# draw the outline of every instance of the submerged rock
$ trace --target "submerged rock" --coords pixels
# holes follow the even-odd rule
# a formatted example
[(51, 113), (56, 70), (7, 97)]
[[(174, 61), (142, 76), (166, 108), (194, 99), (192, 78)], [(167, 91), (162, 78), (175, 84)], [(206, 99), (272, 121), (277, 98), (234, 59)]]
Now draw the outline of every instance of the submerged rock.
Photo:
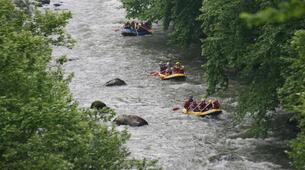
[(215, 155), (208, 158), (209, 161), (212, 162), (229, 161), (238, 161), (243, 160), (242, 157), (241, 157), (234, 153), (221, 153), (216, 155)]
[(142, 118), (138, 116), (134, 115), (120, 115), (116, 117), (113, 121), (118, 125), (124, 125), (135, 126), (139, 126), (148, 125), (148, 122)]
[(39, 0), (40, 4), (45, 5), (50, 4), (50, 0)]
[(105, 86), (115, 86), (128, 85), (125, 83), (126, 82), (118, 78), (111, 80), (105, 83)]
[(62, 5), (59, 3), (54, 3), (56, 4), (52, 4), (56, 7), (58, 7)]
[(107, 107), (106, 104), (98, 100), (96, 101), (95, 101), (91, 104), (90, 108), (92, 109), (96, 108), (95, 109), (99, 110), (105, 108), (103, 107)]

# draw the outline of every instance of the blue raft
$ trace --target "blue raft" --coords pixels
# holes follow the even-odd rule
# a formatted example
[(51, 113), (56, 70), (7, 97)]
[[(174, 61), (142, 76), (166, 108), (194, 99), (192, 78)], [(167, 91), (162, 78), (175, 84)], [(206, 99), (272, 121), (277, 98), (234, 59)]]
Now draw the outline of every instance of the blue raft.
[(146, 30), (137, 31), (137, 30), (129, 28), (124, 28), (121, 30), (121, 34), (124, 36), (141, 36), (150, 34), (152, 33)]

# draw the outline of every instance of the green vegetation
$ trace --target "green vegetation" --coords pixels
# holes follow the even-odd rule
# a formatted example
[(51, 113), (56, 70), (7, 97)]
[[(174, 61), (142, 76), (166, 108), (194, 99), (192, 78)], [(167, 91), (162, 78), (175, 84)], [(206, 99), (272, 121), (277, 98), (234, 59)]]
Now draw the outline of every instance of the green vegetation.
[[(204, 67), (209, 87), (207, 93), (212, 94), (220, 90), (224, 90), (228, 88), (229, 79), (237, 80), (241, 85), (237, 98), (238, 104), (235, 118), (241, 122), (246, 115), (250, 115), (254, 120), (253, 128), (251, 130), (256, 136), (265, 136), (269, 127), (269, 121), (272, 116), (277, 116), (274, 111), (276, 107), (283, 106), (284, 110), (293, 113), (291, 117), (299, 122), (300, 133), (296, 139), (291, 142), (291, 150), (289, 154), (293, 164), (298, 169), (305, 169), (305, 97), (305, 21), (305, 0), (291, 0), (287, 1), (273, 0), (252, 0), (248, 1), (236, 0), (215, 0), (189, 1), (172, 0), (162, 1), (152, 1), (122, 0), (123, 3), (128, 12), (128, 17), (156, 20), (162, 20), (165, 30), (170, 25), (172, 26), (171, 37), (172, 42), (179, 44), (195, 42), (199, 39), (202, 39), (202, 53), (206, 62)], [(202, 33), (197, 33), (198, 24), (200, 24)], [(187, 30), (196, 30), (190, 34)]]
[(297, 0), (293, 0), (290, 2), (281, 2), (277, 8), (269, 8), (262, 10), (255, 14), (250, 14), (244, 13), (240, 16), (245, 19), (250, 26), (255, 25), (260, 25), (275, 24), (280, 26), (288, 24), (292, 25), (296, 25), (289, 36), (292, 37), (288, 41), (291, 50), (282, 60), (284, 61), (286, 67), (282, 69), (281, 74), (284, 80), (283, 84), (277, 88), (278, 92), (278, 97), (281, 101), (282, 106), (288, 111), (294, 113), (294, 117), (299, 123), (300, 132), (297, 137), (291, 143), (292, 150), (288, 153), (293, 162), (293, 165), (298, 169), (305, 169), (305, 121), (305, 32), (303, 23), (305, 18), (305, 1)]
[(74, 41), (64, 32), (64, 28), (71, 16), (71, 12), (36, 11), (31, 15), (15, 7), (10, 0), (0, 0), (0, 106), (0, 169), (6, 170), (10, 169), (35, 170), (48, 169), (52, 170), (77, 169), (127, 169), (131, 168), (148, 169), (153, 167), (154, 162), (148, 161), (132, 161), (127, 159), (129, 153), (124, 145), (129, 136), (126, 130), (120, 132), (114, 127), (108, 127), (104, 122), (110, 119), (115, 114), (110, 110), (92, 111), (78, 108), (78, 104), (72, 99), (68, 86), (72, 76), (64, 74), (60, 62), (53, 67), (48, 66), (51, 60), (51, 46), (64, 46), (71, 47)]

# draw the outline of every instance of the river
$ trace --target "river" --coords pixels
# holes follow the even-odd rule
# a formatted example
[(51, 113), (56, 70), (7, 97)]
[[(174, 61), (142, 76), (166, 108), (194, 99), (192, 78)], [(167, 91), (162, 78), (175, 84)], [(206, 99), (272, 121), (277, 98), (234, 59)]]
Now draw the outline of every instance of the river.
[[(100, 100), (104, 102), (119, 114), (135, 114), (147, 120), (150, 126), (138, 127), (128, 127), (131, 137), (127, 144), (133, 158), (159, 159), (158, 165), (167, 170), (198, 169), (229, 169), (233, 170), (240, 169), (288, 169), (286, 157), (282, 149), (283, 144), (278, 138), (257, 139), (236, 137), (239, 131), (232, 123), (232, 115), (230, 107), (234, 105), (230, 97), (217, 97), (224, 106), (224, 112), (219, 119), (201, 118), (183, 115), (180, 111), (173, 112), (172, 108), (179, 107), (187, 96), (192, 95), (198, 98), (205, 95), (207, 86), (202, 78), (203, 72), (201, 67), (202, 59), (196, 50), (192, 49), (187, 53), (169, 47), (166, 43), (166, 34), (162, 32), (158, 25), (154, 25), (156, 31), (153, 36), (135, 37), (122, 37), (117, 30), (125, 20), (125, 12), (119, 0), (61, 0), (62, 4), (58, 9), (69, 9), (73, 14), (73, 18), (67, 27), (67, 31), (77, 40), (77, 44), (72, 50), (60, 48), (54, 50), (54, 55), (67, 55), (69, 60), (64, 67), (68, 73), (74, 73), (74, 77), (70, 87), (74, 97), (82, 107), (89, 107), (94, 100)], [(167, 61), (175, 62), (181, 61), (190, 75), (186, 82), (163, 81), (148, 74), (158, 68), (158, 63)], [(117, 77), (125, 80), (128, 85), (119, 87), (104, 87), (104, 83)]]

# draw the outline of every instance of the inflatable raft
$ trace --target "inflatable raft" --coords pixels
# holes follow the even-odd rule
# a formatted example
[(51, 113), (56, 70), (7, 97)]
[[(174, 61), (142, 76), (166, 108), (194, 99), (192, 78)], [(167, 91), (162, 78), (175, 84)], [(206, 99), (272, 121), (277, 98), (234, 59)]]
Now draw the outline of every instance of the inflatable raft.
[(186, 74), (180, 74), (182, 73), (176, 74), (167, 75), (161, 74), (159, 72), (159, 76), (162, 80), (177, 79), (183, 80), (181, 79), (185, 80), (186, 78)]
[(151, 32), (145, 31), (147, 30), (139, 31), (138, 31), (134, 29), (128, 28), (124, 28), (121, 30), (121, 34), (124, 36), (141, 36), (151, 34)]
[(181, 111), (185, 114), (190, 115), (201, 116), (212, 115), (216, 114), (216, 115), (221, 113), (223, 111), (220, 109), (211, 109), (207, 111), (203, 112), (199, 112), (187, 111), (185, 108)]

